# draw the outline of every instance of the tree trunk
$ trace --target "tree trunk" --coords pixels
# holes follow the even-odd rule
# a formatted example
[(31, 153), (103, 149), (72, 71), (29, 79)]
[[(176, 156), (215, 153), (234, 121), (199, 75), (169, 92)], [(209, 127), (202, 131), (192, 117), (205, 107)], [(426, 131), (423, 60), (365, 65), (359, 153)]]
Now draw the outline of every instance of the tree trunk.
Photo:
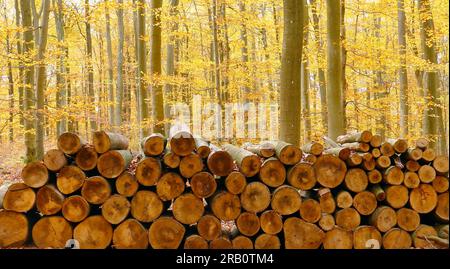
[[(115, 122), (114, 115), (115, 117), (114, 109), (114, 105), (115, 101), (114, 96), (114, 86), (113, 79), (114, 81), (113, 70), (113, 61), (112, 48), (111, 35), (110, 18), (109, 9), (108, 4), (109, 6), (109, 0), (105, 0), (105, 12), (106, 34), (107, 49), (108, 67), (107, 66), (108, 73), (108, 82), (107, 80), (108, 88), (108, 93), (109, 101), (108, 99), (109, 104), (108, 108), (109, 114), (108, 112), (109, 125), (114, 127)], [(122, 55), (118, 55), (118, 57), (123, 57)]]
[[(123, 11), (124, 7), (123, 4), (123, 0), (117, 0), (118, 7), (116, 13), (117, 13), (118, 27), (117, 25), (118, 30), (118, 34), (117, 61), (117, 80), (115, 100), (114, 115), (114, 124), (118, 129), (122, 123), (122, 112), (124, 96), (124, 70), (123, 66), (124, 58), (124, 54), (123, 50), (124, 44), (124, 16)], [(128, 103), (126, 107), (131, 106)]]
[[(20, 120), (20, 124), (23, 125), (24, 123), (24, 117), (23, 113), (25, 112), (24, 109), (24, 85), (23, 87), (24, 81), (24, 66), (22, 61), (19, 61), (19, 68), (18, 78), (20, 82), (18, 87), (19, 101)], [(21, 26), (21, 13), (18, 0), (14, 0), (15, 14), (15, 26), (18, 28), (22, 27)], [(23, 37), (19, 30), (16, 34), (16, 40), (17, 38), (16, 47), (17, 53), (18, 55), (22, 55), (23, 51), (22, 46), (23, 48), (22, 40), (23, 42)]]
[(403, 138), (407, 136), (408, 132), (408, 116), (408, 84), (406, 62), (406, 20), (405, 13), (404, 0), (397, 0), (398, 20), (398, 39), (400, 59), (399, 79), (400, 87), (400, 134)]
[(145, 23), (145, 0), (138, 0), (137, 15), (138, 44), (137, 48), (138, 64), (138, 105), (139, 124), (141, 132), (141, 138), (149, 135), (148, 121), (149, 119), (148, 101), (147, 100), (148, 96), (147, 92), (148, 92), (146, 80), (144, 78), (147, 72), (146, 69), (146, 43), (145, 38), (146, 34)]
[[(93, 65), (92, 48), (91, 23), (90, 25), (90, 5), (89, 0), (85, 0), (85, 19), (86, 43), (87, 61), (86, 65), (87, 65), (88, 78), (87, 83), (88, 89), (88, 93), (90, 102), (89, 106), (95, 105), (94, 79)], [(88, 117), (90, 120), (90, 131), (97, 131), (97, 123), (96, 118), (92, 114), (94, 109), (88, 109), (89, 113)]]
[(308, 64), (309, 61), (307, 51), (308, 51), (309, 31), (309, 25), (308, 4), (306, 0), (303, 0), (304, 9), (303, 12), (303, 43), (301, 69), (301, 98), (302, 116), (304, 120), (304, 133), (303, 142), (310, 141), (311, 137), (311, 125), (310, 102), (309, 94), (310, 88), (310, 76)]

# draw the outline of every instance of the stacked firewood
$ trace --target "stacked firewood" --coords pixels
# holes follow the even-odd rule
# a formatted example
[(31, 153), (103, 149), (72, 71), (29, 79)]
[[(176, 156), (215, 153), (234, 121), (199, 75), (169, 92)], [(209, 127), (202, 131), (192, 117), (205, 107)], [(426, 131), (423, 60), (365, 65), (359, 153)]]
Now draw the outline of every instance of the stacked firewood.
[(449, 197), (448, 190), (449, 157), (437, 155), (425, 139), (419, 139), (410, 147), (405, 139), (389, 139), (382, 141), (381, 137), (366, 131), (339, 136), (335, 141), (324, 137), (325, 143), (311, 142), (300, 148), (282, 141), (268, 141), (239, 147), (229, 144), (218, 146), (183, 131), (176, 132), (166, 139), (163, 135), (153, 134), (142, 140), (140, 154), (128, 150), (128, 139), (121, 134), (99, 131), (94, 133), (92, 143), (88, 143), (74, 133), (64, 133), (58, 139), (58, 148), (49, 150), (42, 161), (27, 164), (22, 171), (23, 183), (9, 183), (0, 187), (0, 236), (0, 247), (18, 247), (32, 243), (39, 248), (64, 248), (70, 239), (82, 248), (121, 248), (252, 249), (297, 249), (320, 248), (330, 249), (405, 248), (439, 248), (448, 246)]

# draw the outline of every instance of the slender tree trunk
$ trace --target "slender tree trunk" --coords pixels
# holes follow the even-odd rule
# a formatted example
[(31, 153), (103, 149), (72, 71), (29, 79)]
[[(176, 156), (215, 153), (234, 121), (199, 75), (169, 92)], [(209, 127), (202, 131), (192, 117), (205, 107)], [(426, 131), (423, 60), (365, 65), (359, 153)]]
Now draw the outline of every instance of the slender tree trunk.
[(138, 108), (140, 117), (140, 124), (141, 136), (144, 137), (149, 135), (148, 120), (149, 122), (149, 112), (147, 102), (147, 98), (148, 94), (146, 81), (144, 77), (146, 74), (146, 57), (145, 26), (145, 0), (138, 0), (137, 18), (138, 38), (138, 66), (139, 98)]
[[(124, 42), (124, 29), (123, 0), (117, 0), (118, 7), (117, 8), (118, 30), (118, 36), (117, 59), (117, 77), (116, 96), (116, 100), (115, 98), (116, 103), (114, 113), (114, 120), (115, 120), (114, 124), (116, 128), (120, 128), (122, 121), (122, 113), (124, 94), (124, 78), (123, 80), (124, 72), (123, 64), (124, 58), (123, 52)], [(129, 103), (127, 107), (130, 105)]]
[(244, 2), (243, 1), (239, 1), (238, 6), (239, 4), (239, 9), (241, 16), (242, 23), (241, 26), (240, 35), (240, 39), (243, 43), (241, 50), (242, 73), (244, 77), (244, 81), (243, 82), (244, 86), (242, 87), (245, 98), (245, 100), (250, 92), (249, 86), (248, 88), (249, 82), (249, 75), (250, 77), (248, 65), (249, 60), (248, 53), (248, 39), (246, 21), (245, 15), (246, 11), (246, 7)]
[(216, 93), (220, 106), (222, 107), (221, 91), (220, 82), (220, 66), (219, 45), (218, 36), (217, 15), (217, 0), (212, 0), (212, 6), (211, 17), (213, 37), (213, 41), (214, 61), (215, 87)]
[(115, 101), (114, 96), (114, 90), (113, 59), (112, 46), (111, 37), (110, 16), (109, 9), (108, 4), (109, 6), (109, 0), (105, 0), (105, 10), (106, 32), (107, 51), (108, 65), (108, 83), (107, 81), (108, 89), (108, 94), (109, 100), (108, 113), (109, 125), (114, 127), (115, 122), (114, 117), (115, 116), (114, 109), (114, 105)]
[[(7, 63), (8, 73), (8, 89), (9, 111), (9, 127), (8, 140), (11, 144), (12, 143), (14, 138), (14, 127), (13, 123), (14, 115), (14, 80), (13, 76), (11, 59), (8, 57)], [(10, 33), (9, 30), (6, 34), (6, 52), (9, 56), (12, 50), (10, 42)], [(4, 15), (5, 23), (8, 27), (7, 19), (7, 15), (6, 6), (5, 4), (4, 11)]]
[(342, 75), (341, 82), (342, 85), (341, 88), (342, 93), (341, 98), (342, 98), (343, 114), (342, 116), (344, 121), (344, 132), (347, 127), (346, 104), (347, 106), (346, 100), (346, 96), (348, 88), (348, 84), (346, 78), (347, 53), (346, 44), (346, 38), (345, 15), (345, 0), (341, 0), (340, 11), (340, 34), (341, 56), (341, 77)]
[[(67, 103), (67, 90), (66, 79), (67, 73), (65, 61), (66, 52), (67, 46), (64, 44), (65, 40), (64, 26), (63, 11), (62, 0), (57, 1), (53, 0), (53, 8), (57, 35), (59, 52), (60, 52), (59, 57), (57, 64), (56, 79), (57, 81), (56, 106), (59, 111), (61, 111), (66, 107)], [(65, 115), (59, 120), (57, 122), (57, 136), (67, 131), (67, 121)]]
[[(23, 115), (24, 109), (24, 85), (23, 87), (24, 75), (23, 77), (24, 69), (23, 62), (19, 61), (19, 81), (18, 86), (19, 100), (20, 120), (20, 124), (24, 126), (24, 119)], [(19, 28), (21, 27), (21, 21), (20, 23), (21, 18), (19, 4), (18, 0), (14, 0), (15, 8), (15, 19), (16, 27)], [(21, 55), (22, 53), (22, 45), (21, 41), (23, 37), (22, 36), (19, 31), (17, 31), (16, 36), (17, 41), (16, 43), (17, 55)]]
[(404, 0), (397, 0), (398, 20), (398, 39), (400, 59), (399, 77), (400, 87), (400, 133), (402, 137), (406, 137), (409, 134), (408, 129), (408, 84), (406, 64), (406, 20), (405, 13)]
[(304, 137), (303, 142), (308, 142), (311, 138), (311, 122), (310, 105), (309, 94), (310, 80), (309, 76), (310, 76), (308, 64), (308, 42), (309, 28), (308, 30), (309, 25), (308, 6), (307, 0), (303, 0), (304, 7), (303, 20), (303, 57), (301, 69), (301, 95), (302, 104), (301, 102), (302, 110), (302, 116), (304, 120)]
[[(90, 13), (90, 5), (89, 0), (85, 0), (85, 27), (86, 35), (87, 63), (88, 81), (87, 79), (88, 94), (90, 102), (89, 106), (93, 106), (95, 103), (94, 80), (93, 64), (92, 49), (92, 38), (91, 34)], [(90, 122), (90, 127), (91, 131), (97, 131), (97, 123), (96, 118), (93, 114), (93, 109), (88, 109), (89, 113), (88, 117)]]
[(226, 101), (227, 100), (229, 99), (228, 84), (229, 86), (229, 74), (228, 74), (230, 67), (229, 68), (230, 62), (230, 50), (228, 28), (228, 22), (226, 14), (226, 3), (222, 2), (221, 5), (221, 13), (222, 21), (223, 43), (224, 41), (223, 47), (225, 59), (225, 65), (223, 75), (223, 83), (224, 89), (221, 94), (222, 94), (222, 100)]
[(300, 138), (301, 130), (300, 125), (301, 103), (301, 86), (300, 79), (303, 39), (303, 15), (304, 5), (303, 1), (291, 0), (283, 0), (284, 20), (284, 30), (281, 62), (280, 83), (280, 139), (289, 143), (296, 145), (300, 145)]

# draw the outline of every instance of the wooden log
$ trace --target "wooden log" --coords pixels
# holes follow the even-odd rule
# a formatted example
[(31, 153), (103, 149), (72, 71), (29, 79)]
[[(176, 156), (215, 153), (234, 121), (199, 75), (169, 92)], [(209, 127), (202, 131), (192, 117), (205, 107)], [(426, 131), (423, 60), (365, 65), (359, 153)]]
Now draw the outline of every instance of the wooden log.
[(34, 243), (37, 247), (42, 249), (49, 248), (54, 248), (61, 249), (65, 247), (67, 241), (73, 237), (73, 230), (71, 226), (67, 220), (62, 217), (58, 216), (47, 216), (49, 217), (44, 217), (38, 220), (33, 227), (32, 232), (32, 238)]
[(353, 233), (353, 245), (354, 249), (379, 249), (380, 247), (382, 242), (382, 238), (381, 234), (375, 227), (371, 226), (363, 225), (365, 226), (360, 226), (355, 229)]
[(139, 162), (136, 168), (135, 176), (138, 182), (144, 186), (152, 186), (156, 184), (162, 173), (162, 169), (160, 161), (158, 159), (151, 157), (147, 157)]
[(23, 183), (15, 183), (10, 185), (3, 198), (3, 208), (6, 210), (22, 213), (28, 212), (30, 210), (34, 207), (36, 200), (36, 195), (34, 191), (28, 186)]
[(193, 138), (195, 139), (196, 147), (196, 151), (199, 156), (203, 159), (206, 159), (209, 155), (211, 153), (211, 149), (209, 146), (209, 142), (200, 138)]
[(53, 215), (57, 213), (61, 210), (64, 201), (64, 197), (62, 193), (60, 193), (56, 187), (52, 185), (45, 185), (38, 190), (36, 194), (36, 207), (39, 212), (43, 215)]
[(366, 130), (365, 131), (352, 133), (338, 136), (336, 139), (336, 142), (342, 144), (344, 143), (359, 142), (369, 143), (371, 140), (373, 136), (371, 132)]
[(272, 142), (273, 146), (274, 145), (277, 158), (284, 164), (287, 165), (293, 165), (297, 163), (301, 160), (303, 154), (301, 149), (291, 144), (287, 143), (283, 141)]
[(436, 208), (434, 214), (440, 222), (448, 223), (449, 219), (449, 194), (448, 192), (444, 192), (446, 193), (439, 194)]
[(66, 195), (71, 194), (79, 190), (83, 185), (86, 179), (85, 173), (78, 167), (73, 165), (70, 165), (65, 167), (60, 170), (57, 176), (56, 186), (60, 192)]
[(209, 247), (211, 249), (232, 249), (232, 247), (233, 247), (231, 242), (227, 237), (223, 236), (220, 237), (215, 239), (211, 241), (210, 240)]
[(390, 157), (394, 155), (395, 153), (394, 147), (389, 142), (385, 142), (381, 145), (380, 150), (381, 154), (384, 156)]
[(29, 163), (22, 169), (21, 174), (21, 179), (22, 177), (24, 183), (29, 186), (33, 188), (38, 188), (43, 186), (48, 182), (49, 178), (49, 174), (46, 166), (42, 162), (38, 161)]
[(353, 247), (353, 232), (351, 231), (346, 230), (339, 227), (336, 227), (331, 230), (326, 232), (323, 244), (324, 249), (352, 249)]
[(283, 227), (283, 223), (281, 215), (274, 210), (268, 210), (263, 212), (260, 216), (260, 225), (263, 232), (267, 234), (277, 234), (282, 231)]
[(333, 215), (326, 213), (322, 213), (322, 215), (318, 223), (321, 229), (325, 231), (328, 231), (332, 230), (335, 226), (335, 220), (333, 216)]
[(352, 152), (349, 157), (346, 161), (346, 164), (351, 167), (357, 166), (361, 164), (363, 160), (362, 157), (362, 156), (355, 152)]
[(320, 208), (322, 213), (326, 213), (330, 214), (334, 212), (336, 208), (336, 203), (330, 189), (328, 188), (323, 188), (318, 191)]
[(209, 248), (208, 243), (205, 239), (198, 235), (197, 235), (194, 234), (187, 237), (184, 242), (183, 248), (186, 249), (207, 249)]
[(271, 157), (273, 158), (266, 159), (262, 164), (259, 173), (259, 177), (261, 181), (270, 187), (277, 187), (283, 184), (286, 178), (286, 170), (283, 164), (278, 159)]
[(392, 145), (395, 151), (395, 152), (400, 154), (406, 152), (408, 149), (408, 144), (407, 140), (403, 139), (386, 139), (386, 141)]
[(401, 185), (397, 185), (399, 186), (388, 186), (385, 191), (386, 193), (386, 200), (387, 204), (391, 206), (392, 208), (397, 209), (404, 207), (407, 203), (409, 198), (409, 194), (408, 190), (405, 186)]
[(378, 148), (381, 146), (382, 142), (382, 137), (379, 135), (373, 135), (369, 143), (370, 143), (371, 147)]
[(314, 171), (318, 182), (324, 187), (330, 188), (334, 188), (341, 184), (344, 179), (345, 175), (347, 171), (347, 168), (344, 162), (339, 158), (332, 155), (321, 155), (318, 159), (314, 166)]
[(368, 183), (368, 178), (365, 171), (359, 168), (352, 168), (346, 173), (344, 183), (347, 189), (356, 193), (364, 191), (367, 187), (369, 182)]
[(192, 134), (186, 131), (181, 131), (171, 135), (171, 136), (169, 140), (170, 147), (173, 152), (178, 155), (183, 157), (186, 156), (194, 151), (196, 146), (195, 141), (195, 140), (192, 135)]
[(71, 222), (77, 223), (82, 221), (87, 217), (89, 216), (90, 210), (90, 206), (88, 202), (83, 197), (78, 195), (74, 195), (74, 196), (67, 197), (64, 201), (62, 207), (62, 214), (64, 218)]
[(333, 148), (327, 149), (323, 151), (323, 154), (330, 154), (338, 157), (342, 160), (344, 161), (348, 159), (351, 153), (351, 150), (348, 148), (340, 147), (336, 147), (338, 148)]
[(420, 223), (420, 218), (419, 214), (415, 211), (411, 209), (407, 208), (401, 208), (396, 212), (397, 216), (397, 223), (400, 228), (408, 232), (412, 232), (416, 230), (419, 227)]
[(353, 198), (351, 194), (349, 192), (345, 191), (341, 191), (337, 194), (336, 198), (336, 201), (337, 207), (342, 208), (342, 209), (351, 207), (353, 203)]
[[(247, 211), (255, 213), (261, 212), (267, 208), (271, 202), (271, 195), (269, 190), (267, 186), (260, 182), (254, 182), (248, 183), (244, 190), (240, 196), (240, 200), (243, 208)], [(281, 210), (285, 209), (282, 204), (280, 204)]]
[(245, 236), (239, 235), (232, 240), (232, 248), (235, 249), (252, 249), (254, 248), (253, 243), (253, 241), (249, 238)]
[(422, 183), (430, 183), (435, 179), (436, 175), (436, 171), (432, 166), (428, 165), (424, 165), (419, 169), (418, 174), (419, 178)]
[(224, 191), (216, 194), (212, 199), (211, 205), (211, 209), (215, 216), (222, 220), (226, 221), (233, 220), (237, 219), (241, 212), (241, 202), (238, 196)]
[(4, 197), (6, 193), (7, 192), (9, 187), (13, 184), (14, 184), (14, 181), (4, 181), (0, 186), (0, 209), (4, 208), (3, 207), (3, 203)]
[(375, 158), (377, 158), (381, 156), (381, 152), (379, 148), (373, 148), (371, 151), (372, 156)]
[(265, 158), (269, 158), (275, 155), (275, 148), (273, 144), (265, 142), (263, 142), (257, 145), (249, 144), (244, 145), (244, 147), (243, 148), (261, 157)]
[(449, 171), (449, 160), (447, 156), (442, 155), (438, 155), (433, 161), (432, 165), (435, 170), (436, 170), (437, 174), (442, 175), (446, 175)]
[(163, 203), (158, 196), (158, 195), (151, 191), (141, 190), (136, 193), (133, 198), (131, 202), (131, 215), (136, 219), (141, 222), (150, 222), (154, 220), (160, 216), (163, 210)]
[(198, 155), (198, 154), (192, 153), (182, 157), (180, 164), (179, 169), (181, 175), (186, 178), (190, 178), (197, 173), (203, 170), (204, 167), (202, 158)]
[(382, 244), (384, 249), (408, 249), (410, 248), (412, 244), (412, 240), (410, 234), (403, 230), (398, 228), (393, 228), (386, 232), (383, 236), (383, 244)]
[(306, 222), (296, 217), (291, 217), (286, 219), (283, 226), (284, 238), (285, 242), (284, 245), (286, 249), (317, 249), (321, 246), (323, 241), (325, 237), (325, 233), (316, 225), (311, 223)]
[(207, 198), (213, 195), (217, 189), (217, 185), (216, 181), (214, 177), (211, 173), (207, 172), (200, 172), (196, 174), (191, 178), (190, 183), (191, 189), (194, 194), (195, 195), (200, 198)]
[(81, 249), (103, 249), (107, 248), (110, 244), (112, 239), (113, 231), (111, 224), (106, 221), (103, 216), (95, 215), (97, 216), (91, 216), (87, 218), (77, 225), (74, 230), (73, 234), (73, 238), (79, 242)]
[(427, 149), (423, 151), (422, 156), (422, 160), (427, 163), (430, 162), (431, 162), (436, 158), (436, 154), (434, 150), (435, 149), (428, 148)]
[(434, 246), (430, 241), (420, 237), (437, 236), (438, 234), (437, 232), (432, 226), (421, 224), (414, 232), (412, 235), (414, 247), (419, 248), (434, 248)]
[(366, 143), (354, 142), (352, 143), (347, 143), (340, 145), (343, 147), (348, 148), (353, 151), (362, 152), (368, 152), (370, 149), (370, 145)]
[(127, 219), (118, 225), (114, 230), (112, 242), (113, 242), (113, 247), (117, 249), (147, 249), (149, 243), (148, 236), (148, 232), (140, 222), (134, 219)]
[(166, 166), (173, 169), (178, 168), (180, 164), (181, 160), (181, 158), (170, 150), (166, 150), (163, 156), (163, 161)]
[(115, 225), (120, 223), (127, 218), (130, 211), (131, 205), (127, 198), (120, 195), (116, 194), (109, 197), (102, 206), (101, 209), (102, 216), (110, 223)]
[(58, 149), (64, 152), (65, 154), (72, 155), (76, 154), (81, 148), (83, 145), (87, 144), (87, 142), (79, 137), (77, 134), (69, 132), (65, 132), (58, 137), (57, 144)]
[(27, 240), (29, 236), (29, 222), (27, 218), (24, 214), (12, 211), (4, 210), (0, 210), (0, 248), (7, 248), (20, 247), (24, 245)]
[(367, 173), (368, 181), (372, 184), (376, 184), (381, 182), (383, 178), (381, 172), (379, 170), (373, 169), (375, 170), (372, 170)]
[(440, 238), (447, 239), (449, 238), (449, 225), (447, 224), (445, 225), (440, 225), (436, 226), (436, 230), (438, 231), (438, 235)]
[(288, 169), (287, 178), (289, 184), (296, 188), (303, 190), (309, 190), (313, 188), (316, 184), (317, 181), (313, 167), (313, 166), (307, 163), (299, 163)]
[(157, 156), (161, 155), (164, 151), (166, 144), (167, 140), (166, 139), (162, 134), (158, 133), (155, 133), (148, 136), (141, 140), (141, 147), (143, 152), (145, 156)]
[(239, 216), (236, 221), (236, 224), (238, 229), (241, 234), (248, 236), (253, 236), (259, 232), (260, 228), (260, 221), (258, 217), (255, 213), (246, 212), (242, 212)]
[(421, 167), (419, 163), (416, 161), (410, 160), (406, 162), (405, 166), (407, 170), (413, 172), (417, 172), (420, 168)]
[(407, 152), (407, 156), (408, 160), (412, 160), (417, 161), (421, 159), (423, 151), (419, 148), (409, 148)]
[(304, 162), (308, 163), (312, 165), (317, 161), (317, 156), (312, 154), (307, 154), (306, 156), (305, 154), (304, 161)]
[(255, 243), (254, 245), (255, 249), (280, 249), (281, 247), (281, 243), (279, 237), (275, 235), (265, 234), (261, 234), (256, 238)]
[(432, 185), (433, 187), (437, 193), (442, 193), (448, 191), (449, 187), (449, 182), (448, 178), (447, 178), (443, 176), (438, 176), (433, 180)]
[(219, 150), (218, 148), (214, 147), (213, 146), (213, 150), (210, 154), (207, 159), (207, 164), (209, 171), (213, 174), (217, 176), (226, 176), (230, 174), (233, 170), (235, 166), (234, 163), (232, 156), (227, 152), (223, 150)]
[(380, 232), (386, 232), (396, 225), (397, 223), (397, 215), (395, 211), (390, 207), (386, 206), (381, 206), (380, 208), (379, 206), (371, 216), (369, 222), (372, 226), (376, 227)]
[(104, 203), (111, 195), (112, 190), (110, 185), (104, 177), (98, 176), (94, 176), (86, 179), (81, 190), (81, 195), (90, 203), (95, 205), (99, 205)]
[(67, 159), (64, 154), (64, 152), (58, 149), (50, 149), (52, 150), (47, 151), (44, 156), (43, 158), (43, 162), (46, 167), (49, 171), (53, 171), (56, 172), (58, 171), (67, 164)]
[(420, 184), (419, 187), (413, 189), (410, 193), (409, 201), (411, 208), (419, 213), (424, 214), (431, 212), (435, 208), (437, 204), (438, 198), (437, 194), (432, 185), (428, 184)]
[(125, 171), (116, 179), (115, 184), (116, 189), (118, 194), (122, 195), (126, 197), (132, 197), (137, 191), (138, 190), (139, 184), (137, 180), (134, 175), (126, 171)]
[(203, 202), (201, 199), (190, 193), (186, 193), (176, 198), (173, 204), (173, 214), (176, 220), (183, 224), (193, 224), (197, 222), (202, 216), (204, 212), (204, 207)]
[(358, 212), (360, 214), (364, 216), (367, 216), (373, 213), (377, 207), (377, 199), (376, 197), (372, 192), (368, 191), (363, 191), (356, 194), (353, 199), (353, 206)]
[(419, 177), (417, 173), (408, 171), (404, 175), (404, 181), (403, 183), (406, 187), (411, 189), (419, 187), (420, 181)]
[[(169, 201), (178, 197), (184, 192), (185, 188), (185, 182), (182, 177), (178, 173), (170, 172), (163, 175), (158, 181), (156, 188), (156, 192), (162, 201)], [(191, 180), (191, 187), (193, 191), (198, 189), (197, 183), (192, 184)]]
[(319, 221), (320, 219), (322, 214), (320, 204), (316, 200), (312, 199), (307, 199), (302, 202), (299, 211), (300, 209), (300, 215), (302, 219), (310, 223), (315, 223)]
[(254, 176), (259, 172), (261, 164), (260, 158), (257, 155), (245, 150), (229, 144), (224, 145), (224, 150), (228, 152), (236, 162), (239, 168), (241, 173), (243, 173), (246, 177), (250, 177)]
[(423, 150), (427, 148), (429, 144), (429, 141), (425, 138), (418, 138), (415, 143), (416, 147), (421, 149)]
[(233, 171), (226, 177), (225, 182), (225, 186), (228, 191), (233, 194), (239, 194), (243, 192), (247, 184), (247, 181), (245, 176), (241, 173), (237, 171)]
[(386, 198), (386, 194), (384, 189), (378, 184), (376, 185), (371, 186), (370, 190), (375, 196), (377, 201), (384, 201)]
[(89, 171), (94, 169), (97, 165), (98, 159), (98, 155), (94, 148), (90, 146), (85, 145), (80, 149), (76, 155), (75, 160), (76, 165), (81, 169), (85, 171)]
[(385, 182), (391, 185), (401, 185), (403, 182), (404, 178), (404, 174), (402, 170), (399, 167), (395, 166), (390, 166), (384, 173), (383, 178)]
[[(301, 197), (297, 189), (287, 185), (283, 185), (276, 189), (273, 193), (272, 198), (270, 202), (271, 208), (277, 212), (282, 215), (289, 215), (294, 213), (298, 211), (302, 202)], [(264, 199), (270, 198), (270, 193), (266, 192), (266, 188), (259, 184), (254, 184), (258, 182), (253, 182), (247, 186), (254, 185), (254, 188), (251, 190), (244, 191), (245, 195), (244, 200), (241, 195), (241, 202), (244, 208), (249, 211), (252, 210), (252, 212), (260, 212), (266, 209), (268, 205), (265, 204), (265, 201), (258, 201), (258, 199)], [(251, 198), (253, 201), (247, 203)], [(256, 197), (257, 194), (260, 197)], [(251, 204), (248, 206), (246, 205)]]
[(389, 157), (384, 155), (383, 155), (376, 159), (376, 167), (380, 169), (386, 169), (391, 166), (391, 161)]
[(177, 249), (180, 245), (184, 236), (186, 230), (184, 226), (173, 218), (171, 217), (161, 217), (154, 221), (151, 225), (149, 229), (148, 235), (150, 244), (153, 249)]
[(119, 176), (128, 166), (132, 160), (132, 156), (130, 151), (126, 150), (112, 150), (102, 154), (97, 161), (97, 168), (100, 174), (101, 175), (106, 178), (115, 178)]
[(365, 171), (371, 171), (375, 169), (376, 167), (376, 161), (373, 157), (372, 159), (367, 161), (363, 161), (363, 162), (361, 166)]
[(205, 239), (209, 241), (218, 238), (221, 234), (222, 233), (221, 228), (221, 224), (219, 219), (212, 215), (208, 214), (209, 215), (205, 215), (200, 218), (197, 224), (197, 230), (199, 235)]
[(312, 141), (302, 146), (301, 148), (304, 153), (308, 153), (317, 156), (321, 155), (324, 149), (323, 145), (320, 143)]
[(336, 225), (346, 230), (352, 231), (353, 230), (360, 225), (361, 221), (361, 217), (359, 213), (353, 208), (345, 208), (336, 212), (335, 217), (335, 219)]
[(128, 138), (120, 134), (116, 133), (101, 131), (97, 131), (93, 133), (93, 144), (96, 151), (101, 154), (111, 150), (124, 150), (128, 149), (129, 143)]

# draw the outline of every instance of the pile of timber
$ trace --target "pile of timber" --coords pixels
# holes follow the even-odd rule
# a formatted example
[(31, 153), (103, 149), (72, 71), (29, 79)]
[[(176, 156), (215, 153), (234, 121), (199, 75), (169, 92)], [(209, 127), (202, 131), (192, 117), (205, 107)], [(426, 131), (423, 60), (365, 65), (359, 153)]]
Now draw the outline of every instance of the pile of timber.
[(325, 143), (312, 142), (300, 148), (281, 141), (268, 141), (239, 147), (229, 144), (218, 146), (183, 131), (175, 133), (168, 138), (156, 133), (147, 137), (141, 143), (142, 153), (136, 154), (128, 150), (128, 139), (121, 134), (99, 131), (94, 133), (92, 142), (88, 143), (74, 133), (64, 133), (58, 138), (57, 148), (47, 151), (43, 160), (27, 164), (21, 174), (24, 183), (10, 183), (0, 187), (0, 229), (0, 247), (19, 247), (32, 244), (39, 248), (64, 248), (69, 239), (75, 239), (80, 248), (114, 248), (257, 249), (302, 249), (433, 248), (448, 247), (449, 195), (448, 190), (449, 157), (436, 155), (426, 139), (419, 139), (410, 147), (405, 139), (388, 139), (384, 142), (379, 136), (367, 131), (340, 136), (334, 141), (324, 137)]

